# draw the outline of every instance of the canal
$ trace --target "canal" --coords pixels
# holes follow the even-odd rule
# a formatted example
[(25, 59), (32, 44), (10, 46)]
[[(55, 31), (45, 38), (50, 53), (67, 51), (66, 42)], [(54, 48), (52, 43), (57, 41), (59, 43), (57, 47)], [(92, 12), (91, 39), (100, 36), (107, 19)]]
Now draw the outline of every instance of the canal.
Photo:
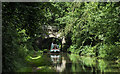
[(59, 53), (55, 54), (51, 54), (45, 53), (47, 54), (40, 54), (36, 56), (35, 55), (31, 57), (30, 55), (28, 59), (26, 59), (27, 61), (28, 66), (25, 67), (18, 70), (16, 71), (19, 72), (62, 72), (66, 73), (73, 72), (93, 72), (97, 73), (110, 72), (120, 72), (120, 63), (118, 63), (113, 61), (109, 61), (102, 59), (98, 59), (95, 57), (80, 56), (75, 54), (62, 53), (58, 54)]

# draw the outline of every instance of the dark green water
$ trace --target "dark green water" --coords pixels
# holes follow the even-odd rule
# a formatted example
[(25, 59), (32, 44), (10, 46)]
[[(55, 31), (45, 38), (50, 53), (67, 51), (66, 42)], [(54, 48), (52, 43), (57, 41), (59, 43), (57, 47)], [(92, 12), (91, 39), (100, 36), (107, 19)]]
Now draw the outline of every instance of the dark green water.
[(113, 61), (109, 61), (101, 59), (97, 59), (94, 57), (89, 57), (81, 56), (73, 54), (69, 54), (64, 53), (60, 54), (44, 54), (35, 56), (31, 58), (31, 57), (28, 59), (27, 60), (29, 66), (19, 69), (17, 72), (66, 72), (64, 73), (71, 72), (93, 72), (97, 73), (106, 72), (120, 72), (120, 63), (115, 62)]

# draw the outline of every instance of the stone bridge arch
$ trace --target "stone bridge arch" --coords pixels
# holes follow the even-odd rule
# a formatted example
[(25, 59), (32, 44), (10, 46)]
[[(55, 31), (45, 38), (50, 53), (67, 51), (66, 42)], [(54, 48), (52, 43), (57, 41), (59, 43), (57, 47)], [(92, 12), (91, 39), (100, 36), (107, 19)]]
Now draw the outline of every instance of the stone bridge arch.
[(65, 36), (61, 36), (61, 33), (58, 33), (59, 29), (59, 27), (55, 26), (45, 25), (41, 28), (44, 28), (42, 29), (48, 33), (48, 35), (45, 35), (45, 38), (53, 38), (51, 37), (55, 38), (62, 39), (62, 43), (63, 45), (66, 41), (65, 40)]
[[(60, 35), (62, 34), (57, 32), (60, 31), (58, 30), (60, 29), (55, 26), (48, 26), (46, 25), (42, 27), (45, 32), (46, 30), (47, 34), (43, 33), (44, 37), (44, 39), (40, 37), (36, 39), (36, 43), (40, 50), (41, 49), (50, 49), (51, 44), (55, 38), (55, 40), (54, 43), (59, 44), (61, 44), (61, 49), (62, 51), (62, 46), (65, 42), (65, 37)], [(58, 41), (60, 43), (57, 43), (57, 39)], [(55, 43), (55, 41), (56, 41), (56, 42)], [(46, 45), (47, 45), (47, 46), (46, 47)], [(44, 48), (44, 46), (45, 46), (45, 47)]]

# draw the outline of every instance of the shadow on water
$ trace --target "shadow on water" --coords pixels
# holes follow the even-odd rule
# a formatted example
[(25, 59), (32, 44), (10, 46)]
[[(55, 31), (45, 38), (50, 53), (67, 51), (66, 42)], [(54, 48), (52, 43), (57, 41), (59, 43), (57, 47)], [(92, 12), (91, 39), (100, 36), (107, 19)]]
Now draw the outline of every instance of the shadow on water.
[[(28, 71), (26, 72), (66, 72), (64, 73), (71, 72), (91, 72), (95, 73), (108, 72), (120, 72), (120, 63), (116, 63), (113, 61), (107, 61), (102, 59), (98, 59), (95, 57), (88, 57), (76, 55), (74, 54), (60, 53), (54, 54), (56, 53), (52, 54), (46, 54), (48, 53), (41, 55), (41, 57), (37, 59), (34, 59), (34, 57), (31, 61), (30, 58), (28, 61), (29, 67), (23, 68), (21, 69), (25, 69), (24, 70), (24, 72)], [(23, 70), (20, 70), (18, 71), (23, 71)], [(26, 70), (27, 69), (29, 70)]]

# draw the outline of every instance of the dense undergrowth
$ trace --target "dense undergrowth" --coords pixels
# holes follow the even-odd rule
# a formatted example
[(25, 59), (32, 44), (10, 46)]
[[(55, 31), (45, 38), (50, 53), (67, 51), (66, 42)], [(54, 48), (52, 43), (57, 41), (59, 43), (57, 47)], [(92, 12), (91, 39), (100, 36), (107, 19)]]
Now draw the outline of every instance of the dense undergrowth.
[[(67, 12), (65, 17), (60, 19), (64, 19), (63, 23), (66, 22), (67, 22), (64, 31), (65, 29), (64, 33), (66, 37), (67, 38), (68, 38), (66, 42), (70, 40), (72, 41), (71, 45), (69, 45), (69, 49), (67, 49), (67, 51), (71, 51), (72, 53), (76, 53), (81, 55), (96, 56), (96, 57), (114, 60), (118, 60), (120, 55), (120, 32), (119, 34), (120, 28), (120, 16), (119, 18), (120, 13), (119, 9), (120, 9), (119, 3), (109, 2), (111, 3), (95, 3), (93, 2), (89, 3), (73, 3), (73, 6), (72, 5), (68, 7), (73, 7), (73, 10), (71, 8), (68, 13)], [(72, 22), (71, 20), (72, 18)]]
[[(54, 70), (52, 70), (52, 68), (50, 67), (51, 62), (48, 59), (46, 59), (47, 55), (44, 55), (44, 57), (43, 57), (43, 51), (37, 51), (37, 52), (36, 51), (32, 51), (25, 57), (25, 61), (27, 62), (26, 65), (25, 65), (21, 67), (20, 65), (19, 68), (17, 68), (17, 70), (15, 72), (54, 72)], [(45, 61), (45, 60), (47, 60)]]
[[(118, 52), (120, 52), (119, 48), (120, 50), (120, 45), (104, 44), (100, 44), (98, 45), (91, 47), (93, 46), (84, 46), (78, 49), (75, 48), (75, 46), (71, 46), (69, 47), (71, 48), (67, 49), (73, 53), (86, 56), (91, 56), (96, 57), (96, 54), (98, 58), (103, 58), (109, 60), (119, 60), (120, 59), (119, 55), (120, 57), (120, 53)], [(97, 54), (96, 52), (97, 50)], [(77, 50), (74, 50), (75, 49)]]

